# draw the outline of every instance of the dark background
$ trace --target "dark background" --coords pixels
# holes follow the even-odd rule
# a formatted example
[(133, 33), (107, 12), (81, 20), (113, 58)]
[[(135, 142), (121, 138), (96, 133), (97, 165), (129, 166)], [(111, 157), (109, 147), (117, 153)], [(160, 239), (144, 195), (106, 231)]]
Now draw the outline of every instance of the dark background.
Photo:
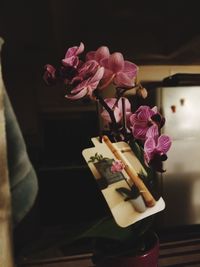
[(46, 63), (57, 64), (64, 55), (68, 47), (84, 42), (87, 51), (96, 49), (101, 45), (108, 45), (111, 52), (118, 51), (122, 52), (126, 58), (139, 65), (148, 64), (200, 64), (200, 21), (198, 1), (147, 1), (143, 0), (137, 1), (132, 0), (118, 1), (103, 0), (99, 1), (84, 1), (76, 0), (70, 1), (64, 0), (22, 1), (1, 0), (0, 11), (0, 34), (5, 40), (2, 59), (4, 79), (26, 139), (36, 145), (40, 143), (40, 116), (45, 112), (58, 112), (62, 109), (66, 109), (70, 105), (63, 97), (63, 89), (47, 88), (42, 81), (43, 67)]
[[(70, 1), (63, 0), (21, 1), (1, 0), (0, 7), (0, 35), (4, 38), (5, 42), (2, 53), (2, 63), (4, 80), (24, 136), (31, 159), (37, 171), (42, 190), (48, 193), (43, 203), (49, 199), (52, 191), (59, 195), (61, 187), (70, 187), (70, 179), (76, 172), (76, 177), (83, 175), (82, 168), (85, 164), (81, 155), (81, 149), (90, 146), (89, 138), (98, 134), (98, 121), (96, 116), (95, 107), (92, 103), (80, 101), (71, 103), (64, 99), (64, 88), (47, 87), (42, 80), (43, 68), (46, 63), (57, 64), (63, 57), (68, 47), (78, 45), (80, 41), (84, 42), (87, 51), (96, 49), (102, 45), (107, 45), (111, 52), (118, 51), (122, 52), (125, 58), (139, 65), (156, 64), (191, 64), (200, 64), (200, 19), (198, 1), (148, 1), (142, 0), (136, 1), (132, 0), (114, 1), (105, 0), (97, 1), (80, 1), (76, 0)], [(68, 203), (73, 196), (72, 192), (59, 202)], [(48, 182), (48, 176), (50, 180), (48, 192), (45, 186)], [(86, 205), (94, 198), (92, 191), (92, 197)], [(91, 209), (88, 213), (89, 218), (91, 214)], [(70, 178), (66, 181), (65, 177)]]

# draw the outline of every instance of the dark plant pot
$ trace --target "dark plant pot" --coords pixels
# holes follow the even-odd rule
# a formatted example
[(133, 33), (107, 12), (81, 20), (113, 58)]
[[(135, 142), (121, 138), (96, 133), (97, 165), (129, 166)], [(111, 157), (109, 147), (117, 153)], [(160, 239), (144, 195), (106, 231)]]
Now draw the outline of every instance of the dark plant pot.
[(158, 236), (154, 233), (149, 234), (151, 235), (147, 235), (147, 239), (145, 239), (146, 245), (146, 249), (143, 251), (138, 252), (135, 255), (135, 251), (131, 252), (133, 253), (129, 252), (126, 254), (124, 253), (123, 255), (112, 257), (108, 257), (105, 259), (101, 261), (97, 262), (95, 266), (100, 267), (158, 267), (159, 247), (159, 241)]

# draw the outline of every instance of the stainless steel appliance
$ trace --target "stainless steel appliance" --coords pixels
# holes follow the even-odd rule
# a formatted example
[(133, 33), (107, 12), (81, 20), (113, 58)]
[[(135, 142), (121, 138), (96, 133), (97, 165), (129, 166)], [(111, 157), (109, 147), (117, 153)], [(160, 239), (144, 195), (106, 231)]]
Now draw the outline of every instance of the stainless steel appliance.
[(163, 174), (162, 183), (163, 197), (166, 203), (166, 209), (162, 214), (163, 226), (179, 226), (196, 225), (200, 223), (200, 85), (190, 85), (186, 85), (170, 86), (162, 86), (157, 89), (157, 104), (161, 109), (166, 119), (166, 123), (162, 133), (164, 133), (171, 136), (173, 141), (172, 146), (168, 154), (168, 160), (163, 164), (167, 172)]

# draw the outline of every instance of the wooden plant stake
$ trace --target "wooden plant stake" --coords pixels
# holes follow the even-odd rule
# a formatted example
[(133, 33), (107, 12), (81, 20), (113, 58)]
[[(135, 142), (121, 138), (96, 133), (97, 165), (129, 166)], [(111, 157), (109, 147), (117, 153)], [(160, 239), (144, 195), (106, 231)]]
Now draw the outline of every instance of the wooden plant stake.
[(156, 203), (156, 201), (146, 186), (143, 182), (138, 175), (134, 174), (136, 173), (132, 166), (128, 165), (127, 162), (124, 161), (119, 152), (113, 145), (109, 138), (108, 137), (104, 135), (102, 139), (107, 146), (115, 156), (118, 160), (120, 160), (124, 163), (125, 167), (126, 168), (124, 168), (129, 177), (130, 177), (137, 188), (138, 188), (144, 199), (147, 207), (151, 207), (155, 205)]

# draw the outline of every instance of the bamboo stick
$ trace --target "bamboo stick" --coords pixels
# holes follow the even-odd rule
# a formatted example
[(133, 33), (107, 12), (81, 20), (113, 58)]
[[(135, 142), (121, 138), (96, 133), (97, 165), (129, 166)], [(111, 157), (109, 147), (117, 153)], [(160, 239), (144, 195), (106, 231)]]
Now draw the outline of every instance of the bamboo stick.
[(104, 135), (103, 138), (104, 143), (105, 143), (118, 160), (120, 160), (124, 163), (125, 167), (126, 168), (124, 168), (129, 177), (131, 178), (134, 183), (138, 188), (144, 199), (147, 207), (151, 207), (154, 206), (156, 202), (154, 198), (146, 186), (140, 178), (136, 175), (134, 174), (136, 173), (132, 166), (128, 165), (125, 161), (121, 156), (118, 150), (114, 147), (112, 143), (107, 136)]

